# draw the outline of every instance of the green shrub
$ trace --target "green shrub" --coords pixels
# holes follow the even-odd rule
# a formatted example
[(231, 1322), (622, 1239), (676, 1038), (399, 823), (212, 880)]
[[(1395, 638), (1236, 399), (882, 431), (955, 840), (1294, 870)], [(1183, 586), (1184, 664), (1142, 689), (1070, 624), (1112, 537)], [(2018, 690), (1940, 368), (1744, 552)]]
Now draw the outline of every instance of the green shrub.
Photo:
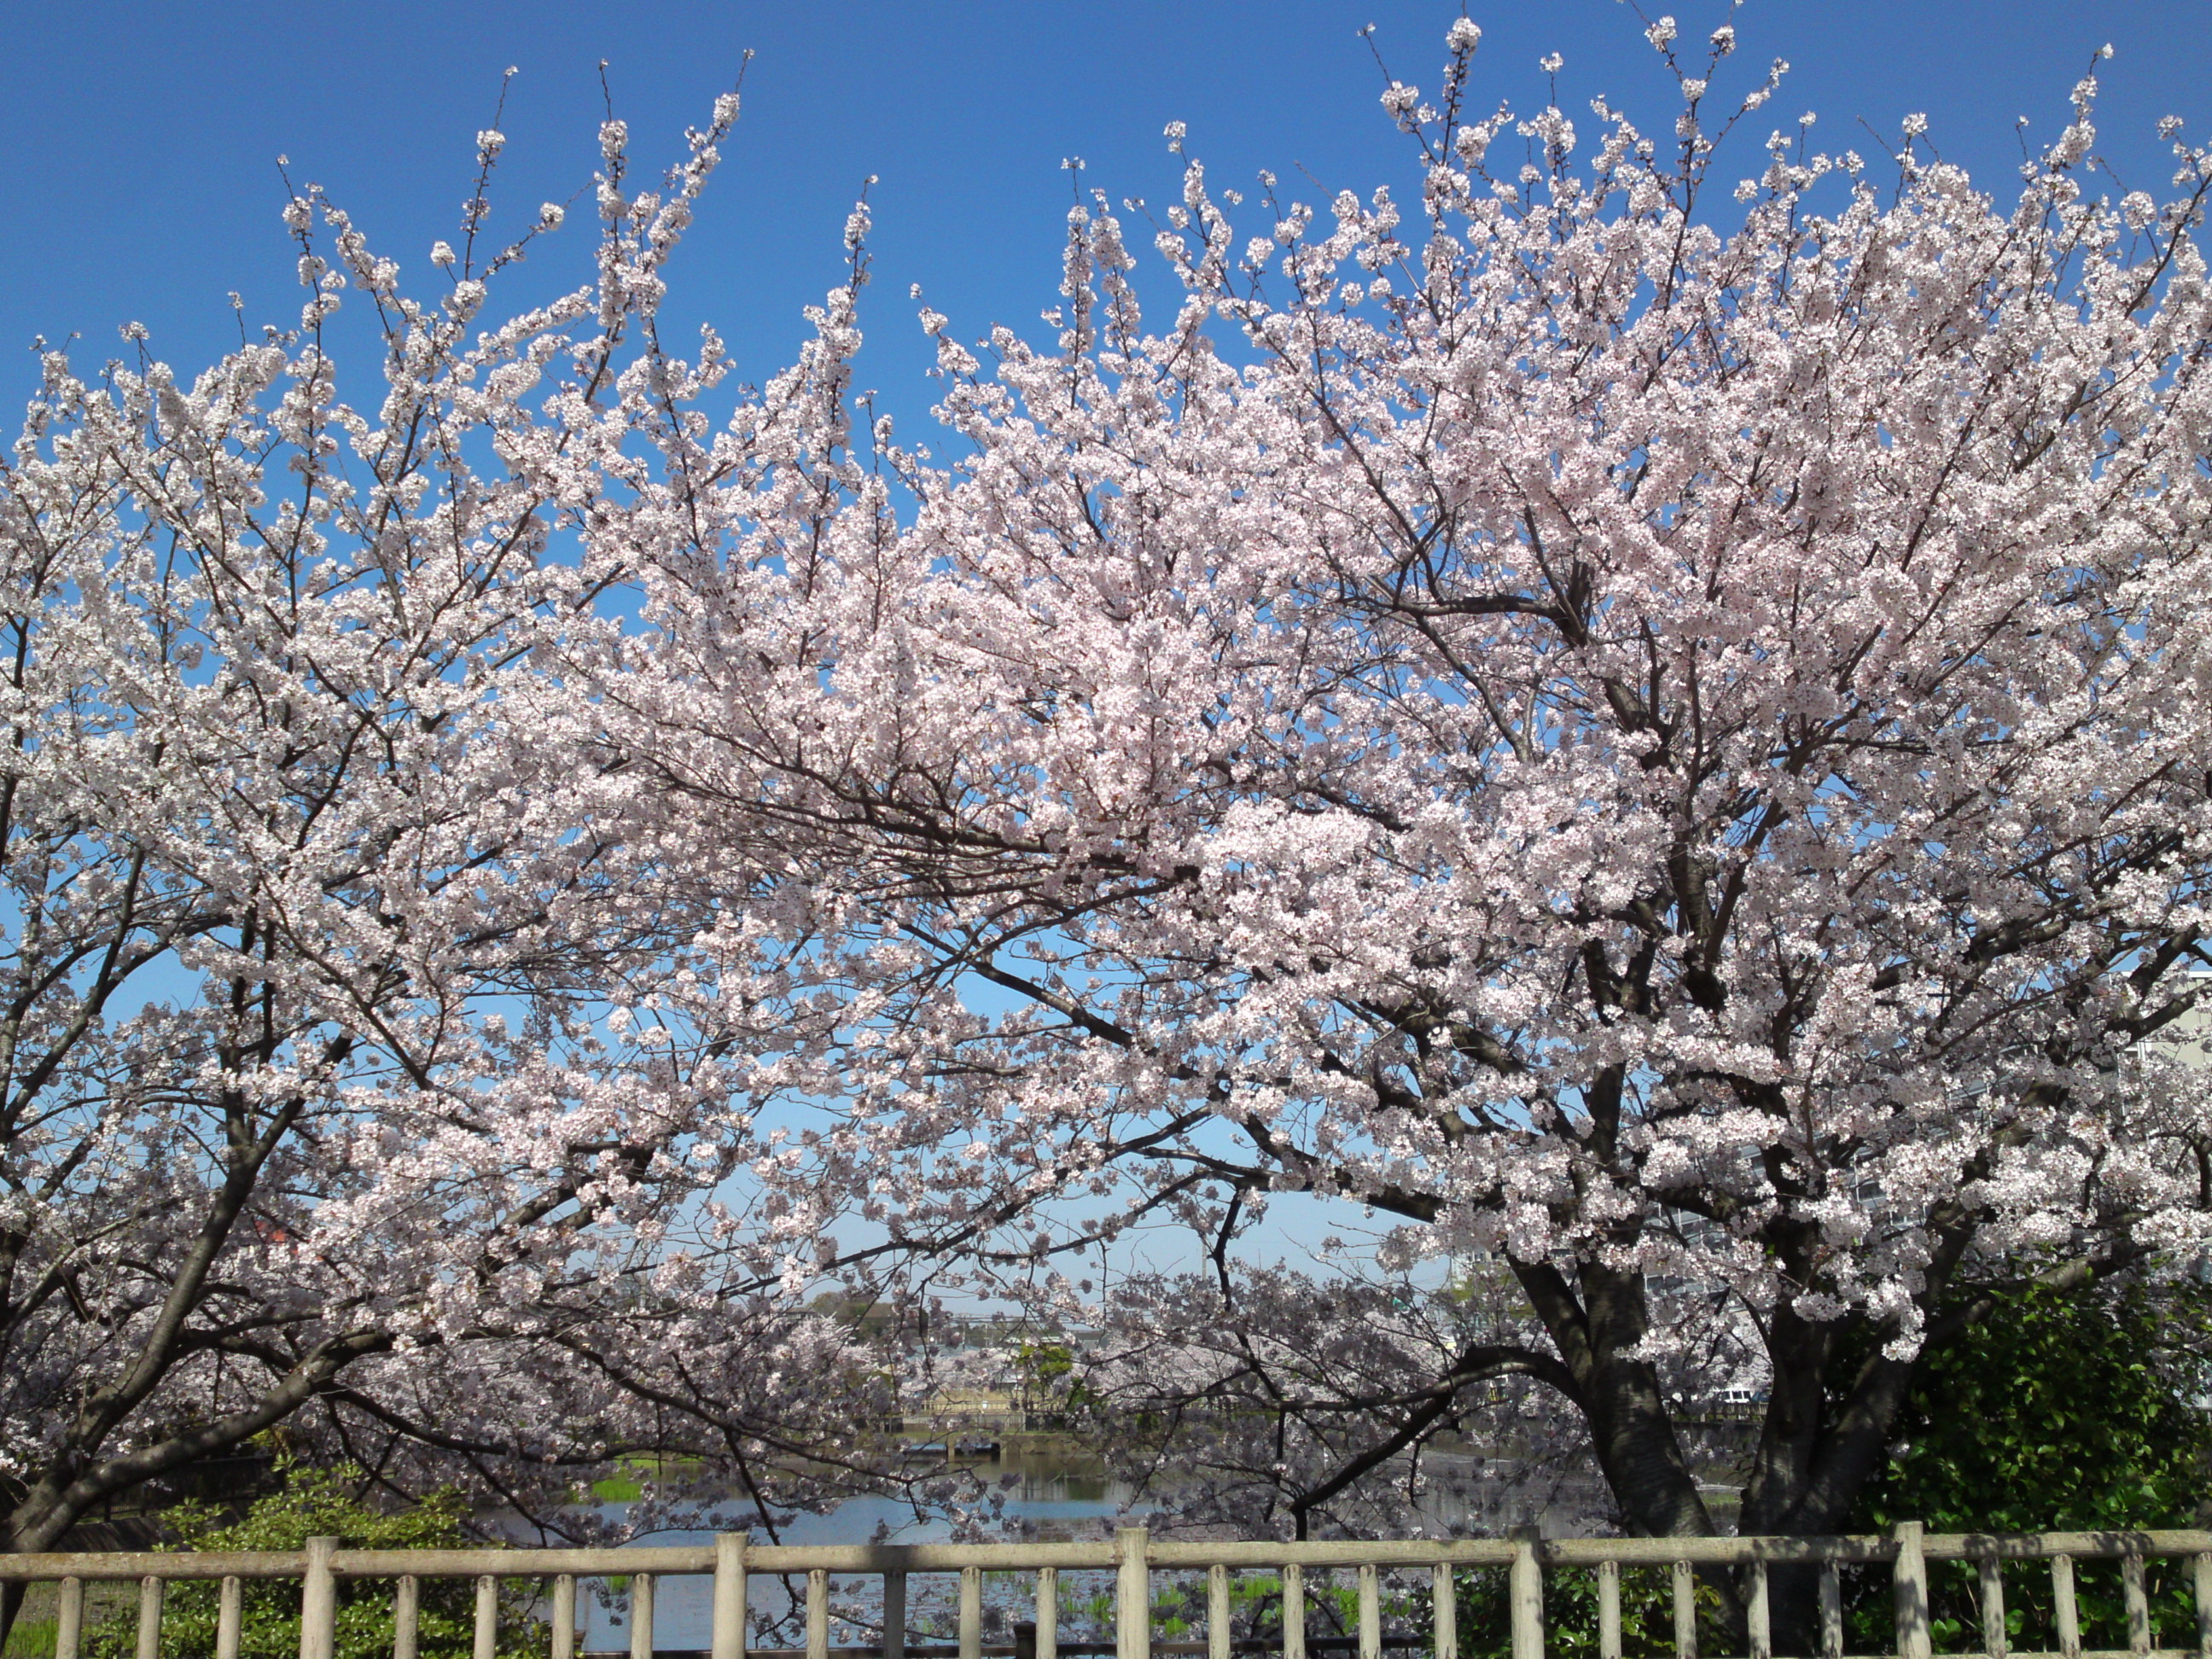
[[(458, 1492), (440, 1490), (409, 1509), (384, 1512), (361, 1501), (361, 1472), (348, 1466), (319, 1470), (292, 1462), (280, 1464), (283, 1487), (253, 1503), (242, 1517), (230, 1518), (204, 1503), (179, 1505), (163, 1516), (179, 1549), (189, 1551), (299, 1551), (314, 1536), (336, 1536), (343, 1547), (370, 1549), (455, 1548), (477, 1545), (465, 1532), (466, 1506)], [(300, 1584), (287, 1579), (245, 1582), (239, 1659), (295, 1659), (300, 1650)], [(393, 1637), (393, 1581), (341, 1579), (337, 1586), (335, 1659), (389, 1659)], [(473, 1648), (474, 1581), (425, 1578), (421, 1586), (417, 1650), (423, 1659), (467, 1659)], [(164, 1609), (161, 1646), (165, 1659), (198, 1659), (215, 1651), (220, 1587), (212, 1582), (169, 1583)], [(549, 1647), (544, 1626), (528, 1617), (535, 1587), (516, 1580), (501, 1583), (499, 1653), (514, 1659), (533, 1659)], [(127, 1659), (136, 1650), (136, 1613), (117, 1610), (89, 1626), (85, 1644), (89, 1659)]]
[[(2197, 1525), (2212, 1454), (2212, 1430), (2188, 1398), (2197, 1381), (2212, 1296), (2191, 1285), (2102, 1297), (2034, 1287), (2004, 1294), (1994, 1313), (1923, 1359), (1893, 1431), (1895, 1449), (1861, 1497), (1853, 1529), (1884, 1532), (1898, 1520), (1921, 1520), (1932, 1532), (2119, 1531)], [(1930, 1605), (1937, 1651), (1981, 1646), (1976, 1571), (1970, 1563), (1936, 1563), (1930, 1565)], [(2008, 1641), (2014, 1650), (2057, 1648), (2049, 1571), (2025, 1562), (2003, 1573)], [(2112, 1650), (2128, 1645), (2118, 1564), (2076, 1563), (2076, 1597), (2084, 1647)], [(2145, 1573), (2158, 1639), (2169, 1647), (2194, 1641), (2195, 1615), (2185, 1561), (2153, 1559)], [(1887, 1569), (1846, 1574), (1852, 1652), (1884, 1651), (1894, 1643)]]

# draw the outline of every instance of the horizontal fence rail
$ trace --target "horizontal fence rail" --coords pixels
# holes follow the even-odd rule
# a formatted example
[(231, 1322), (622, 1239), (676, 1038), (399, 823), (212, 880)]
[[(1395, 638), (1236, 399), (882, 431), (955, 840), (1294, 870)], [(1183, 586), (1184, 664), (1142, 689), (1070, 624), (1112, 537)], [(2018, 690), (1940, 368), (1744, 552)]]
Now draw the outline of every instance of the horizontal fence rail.
[[(1723, 1598), (1747, 1659), (1774, 1659), (1769, 1569), (1814, 1573), (1820, 1659), (1845, 1659), (1843, 1567), (1887, 1567), (1894, 1605), (1894, 1659), (1936, 1659), (1929, 1564), (1962, 1561), (1976, 1567), (1975, 1604), (1984, 1659), (2212, 1659), (2212, 1530), (1934, 1535), (1907, 1522), (1886, 1536), (1544, 1539), (1526, 1528), (1504, 1539), (1286, 1541), (1158, 1540), (1137, 1527), (1098, 1541), (795, 1547), (754, 1544), (735, 1534), (702, 1546), (552, 1549), (355, 1550), (320, 1537), (299, 1552), (0, 1553), (0, 1583), (54, 1584), (54, 1659), (86, 1659), (88, 1585), (118, 1583), (137, 1586), (135, 1659), (239, 1659), (246, 1583), (286, 1579), (300, 1583), (300, 1659), (335, 1659), (340, 1583), (376, 1580), (392, 1584), (389, 1650), (394, 1659), (416, 1659), (424, 1582), (474, 1581), (472, 1659), (497, 1659), (501, 1583), (540, 1585), (527, 1618), (543, 1622), (551, 1659), (579, 1659), (579, 1582), (619, 1583), (632, 1659), (1049, 1659), (1273, 1654), (1297, 1659), (1332, 1653), (1378, 1659), (1389, 1650), (1459, 1659), (1457, 1573), (1483, 1568), (1505, 1571), (1511, 1659), (1545, 1659), (1547, 1572), (1589, 1571), (1596, 1587), (1597, 1659), (1623, 1659), (1621, 1571), (1659, 1568), (1669, 1575), (1674, 1659), (1699, 1659), (1699, 1582)], [(681, 1576), (711, 1578), (711, 1645), (701, 1650), (654, 1647), (656, 1584)], [(2033, 1563), (2048, 1571), (2055, 1650), (2008, 1650), (2003, 1574), (2007, 1565)], [(2128, 1646), (2091, 1650), (2083, 1645), (2075, 1567), (2083, 1562), (2117, 1562)], [(2187, 1562), (2194, 1621), (2191, 1646), (2156, 1645), (2145, 1566), (2164, 1559)], [(169, 1584), (218, 1583), (216, 1636), (206, 1654), (164, 1643), (163, 1608)], [(1112, 1640), (1061, 1639), (1060, 1574), (1111, 1575)], [(802, 1648), (763, 1648), (748, 1640), (749, 1584), (755, 1575), (783, 1580), (805, 1632)], [(957, 1641), (908, 1641), (908, 1582), (927, 1574), (957, 1577)], [(1203, 1576), (1203, 1639), (1155, 1639), (1155, 1574)], [(880, 1638), (872, 1645), (832, 1644), (831, 1579), (878, 1580)], [(983, 1641), (985, 1574), (1033, 1577), (1035, 1620), (1012, 1620), (1012, 1643)], [(1234, 1633), (1232, 1573), (1272, 1574), (1265, 1590), (1279, 1602), (1280, 1628), (1271, 1636)], [(1347, 1633), (1311, 1632), (1307, 1574), (1354, 1573)], [(1426, 1592), (1425, 1634), (1384, 1633), (1381, 1576), (1412, 1574)]]

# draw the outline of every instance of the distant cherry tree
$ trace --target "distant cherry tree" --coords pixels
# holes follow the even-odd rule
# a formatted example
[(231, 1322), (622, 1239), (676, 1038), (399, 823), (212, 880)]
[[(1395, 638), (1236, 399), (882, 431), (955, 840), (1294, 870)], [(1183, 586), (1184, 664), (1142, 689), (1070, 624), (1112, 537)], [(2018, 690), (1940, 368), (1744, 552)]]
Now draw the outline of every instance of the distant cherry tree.
[[(622, 445), (668, 392), (653, 334), (662, 264), (736, 113), (728, 100), (665, 185), (628, 184), (621, 124), (605, 128), (596, 277), (543, 307), (492, 319), (486, 295), (522, 249), (483, 247), (481, 182), (459, 249), (439, 246), (424, 301), (319, 191), (300, 189), (285, 210), (307, 293), (297, 328), (270, 331), (190, 380), (137, 348), (90, 378), (53, 352), (0, 471), (0, 1548), (49, 1549), (84, 1516), (282, 1425), (405, 1489), (427, 1461), (532, 1512), (568, 1504), (577, 1480), (639, 1449), (684, 1450), (755, 1504), (822, 1489), (830, 1462), (799, 1475), (790, 1446), (832, 1454), (885, 1408), (845, 1328), (805, 1315), (726, 1180), (746, 1142), (711, 1054), (614, 1041), (606, 1012), (688, 970), (665, 898), (596, 823), (611, 782), (590, 765), (533, 655), (603, 596), (572, 538), (620, 483)], [(338, 364), (352, 350), (383, 368), (366, 406), (343, 400)], [(341, 300), (372, 315), (342, 344)], [(487, 175), (502, 140), (479, 139)], [(524, 243), (559, 223), (547, 207)]]

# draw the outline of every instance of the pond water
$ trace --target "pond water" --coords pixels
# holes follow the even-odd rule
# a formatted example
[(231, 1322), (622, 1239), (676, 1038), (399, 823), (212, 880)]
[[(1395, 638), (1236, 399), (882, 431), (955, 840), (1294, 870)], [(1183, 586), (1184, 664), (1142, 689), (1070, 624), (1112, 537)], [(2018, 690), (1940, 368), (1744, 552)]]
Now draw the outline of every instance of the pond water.
[[(1109, 1528), (1123, 1511), (1129, 1492), (1107, 1481), (1095, 1462), (1046, 1443), (1000, 1445), (988, 1456), (959, 1458), (957, 1468), (1006, 1491), (1005, 1517), (1025, 1530), (1077, 1534)], [(951, 1536), (949, 1522), (915, 1519), (911, 1505), (885, 1496), (849, 1499), (823, 1514), (799, 1515), (778, 1530), (779, 1542), (796, 1545), (932, 1541)], [(663, 1578), (655, 1586), (654, 1647), (660, 1651), (707, 1649), (711, 1620), (711, 1580), (703, 1575)], [(580, 1647), (586, 1653), (627, 1651), (630, 1638), (620, 1599), (591, 1592), (604, 1588), (592, 1584), (579, 1598)], [(957, 1583), (949, 1576), (932, 1575), (910, 1584), (908, 1624), (919, 1641), (936, 1623), (949, 1621)], [(755, 1622), (788, 1615), (803, 1585), (756, 1573), (749, 1578), (749, 1601)], [(1012, 1617), (1027, 1617), (1025, 1589), (993, 1583), (986, 1585), (987, 1640)], [(837, 1595), (836, 1607), (866, 1620), (878, 1613), (876, 1582), (856, 1580), (858, 1595)], [(665, 1545), (711, 1542), (711, 1532), (665, 1529), (636, 1539), (638, 1544)], [(775, 1645), (798, 1645), (799, 1638), (786, 1630), (767, 1638)], [(601, 1513), (620, 1520), (628, 1506), (609, 1503)]]
[[(1045, 1436), (1000, 1444), (987, 1457), (959, 1459), (957, 1468), (1005, 1491), (1005, 1517), (1018, 1533), (1062, 1536), (1100, 1534), (1149, 1507), (1130, 1504), (1130, 1490), (1107, 1481), (1097, 1462)], [(1517, 1492), (1509, 1470), (1472, 1454), (1432, 1455), (1425, 1460), (1431, 1483), (1425, 1507), (1428, 1530), (1455, 1535), (1494, 1534), (1514, 1523), (1540, 1520), (1553, 1533), (1587, 1530), (1583, 1515), (1592, 1494)], [(951, 1536), (951, 1525), (942, 1520), (915, 1521), (911, 1507), (890, 1498), (859, 1498), (819, 1515), (800, 1515), (779, 1530), (779, 1541), (797, 1545), (862, 1543), (881, 1537), (891, 1542), (930, 1542)], [(703, 1575), (662, 1579), (656, 1586), (654, 1647), (660, 1651), (707, 1649), (711, 1620), (711, 1580)], [(788, 1620), (805, 1584), (755, 1573), (748, 1586), (757, 1646), (797, 1647), (804, 1639), (790, 1622), (761, 1635), (762, 1621)], [(933, 1573), (909, 1583), (908, 1629), (915, 1641), (951, 1639), (957, 1577)], [(586, 1653), (628, 1652), (629, 1636), (620, 1601), (592, 1584), (580, 1600), (580, 1638)], [(1034, 1617), (1033, 1586), (1025, 1574), (987, 1577), (984, 1586), (985, 1640), (1006, 1642), (1012, 1620)], [(1104, 1572), (1061, 1574), (1062, 1627), (1103, 1619), (1113, 1575)], [(833, 1608), (840, 1614), (869, 1624), (879, 1614), (879, 1580), (860, 1577), (833, 1584)], [(710, 1542), (712, 1534), (668, 1529), (639, 1538), (639, 1544)], [(619, 1520), (627, 1506), (608, 1504), (602, 1512)], [(833, 1644), (849, 1638), (833, 1630)]]

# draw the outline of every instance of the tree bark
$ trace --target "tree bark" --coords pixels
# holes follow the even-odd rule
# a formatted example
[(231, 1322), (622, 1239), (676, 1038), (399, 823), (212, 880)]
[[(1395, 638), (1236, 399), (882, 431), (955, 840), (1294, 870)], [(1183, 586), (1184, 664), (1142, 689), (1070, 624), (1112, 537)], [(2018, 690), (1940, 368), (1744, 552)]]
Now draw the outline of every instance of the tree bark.
[(1510, 1265), (1576, 1382), (1598, 1462), (1634, 1534), (1647, 1536), (1710, 1536), (1715, 1529), (1679, 1440), (1654, 1367), (1629, 1355), (1648, 1332), (1648, 1304), (1642, 1274), (1582, 1263), (1577, 1269), (1581, 1295), (1559, 1271), (1547, 1265), (1515, 1261)]

